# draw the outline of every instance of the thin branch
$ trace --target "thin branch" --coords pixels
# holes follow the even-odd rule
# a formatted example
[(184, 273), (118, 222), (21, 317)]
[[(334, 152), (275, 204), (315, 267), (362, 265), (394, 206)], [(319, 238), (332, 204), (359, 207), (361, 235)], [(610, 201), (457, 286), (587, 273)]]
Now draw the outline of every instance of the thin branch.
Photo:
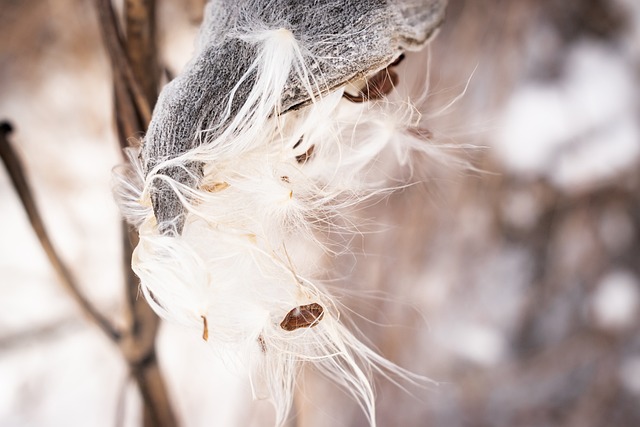
[(1, 122), (0, 127), (0, 155), (29, 219), (31, 225), (41, 245), (60, 280), (78, 304), (86, 317), (95, 323), (111, 341), (117, 342), (121, 334), (116, 329), (89, 301), (82, 293), (75, 279), (58, 254), (46, 230), (22, 165), (21, 161), (8, 140), (8, 136), (12, 130), (12, 126), (7, 122)]
[(132, 370), (132, 374), (139, 386), (142, 397), (145, 402), (143, 424), (144, 427), (168, 427), (179, 426), (173, 412), (171, 403), (168, 393), (162, 393), (158, 390), (165, 390), (164, 380), (154, 351), (149, 358), (136, 365)]
[[(154, 107), (158, 94), (158, 85), (162, 69), (158, 66), (155, 27), (155, 0), (125, 0), (124, 16), (126, 39), (122, 46), (131, 67), (133, 77), (143, 88), (146, 104)], [(159, 321), (157, 316), (143, 298), (138, 298), (139, 294), (138, 279), (129, 267), (127, 281), (128, 295), (127, 300), (132, 320), (131, 331), (135, 336), (138, 360), (144, 358), (151, 354), (154, 348), (156, 334)], [(141, 114), (135, 115), (129, 113), (126, 108), (127, 100), (118, 97), (116, 107), (116, 113), (119, 135), (123, 139), (131, 135), (126, 133), (129, 129), (133, 128), (135, 132), (145, 131), (149, 123)], [(124, 236), (124, 247), (125, 265), (130, 266), (130, 262), (133, 248), (137, 246), (138, 240), (138, 234), (126, 227)], [(114, 89), (122, 95), (127, 95), (117, 87), (122, 85), (114, 74)], [(135, 117), (139, 117), (142, 121), (135, 121)]]
[[(145, 126), (138, 115), (136, 108), (124, 81), (116, 78), (114, 81), (114, 116), (116, 120), (116, 125), (118, 140), (122, 150), (130, 146), (131, 137), (137, 135)], [(123, 150), (121, 152), (123, 161), (127, 161)]]
[[(110, 0), (96, 0), (104, 42), (111, 59), (115, 99), (115, 113), (118, 137), (121, 147), (126, 147), (128, 138), (145, 131), (151, 119), (151, 109), (157, 100), (160, 69), (157, 63), (157, 51), (155, 43), (155, 0), (125, 0), (126, 42), (122, 38), (117, 19)], [(129, 365), (130, 373), (137, 383), (144, 403), (143, 418), (145, 427), (174, 427), (178, 425), (155, 354), (155, 342), (160, 320), (143, 298), (139, 297), (139, 281), (130, 267), (132, 250), (137, 244), (138, 234), (123, 223), (122, 233), (124, 270), (126, 275), (125, 301), (129, 319), (128, 326), (119, 345)]]
[[(2, 124), (0, 131), (0, 153), (36, 233), (52, 265), (85, 314), (97, 324), (112, 341), (116, 342), (129, 367), (130, 374), (138, 386), (144, 403), (143, 418), (145, 427), (174, 427), (178, 425), (158, 363), (155, 351), (155, 342), (159, 323), (159, 319), (143, 298), (138, 298), (139, 281), (130, 267), (132, 248), (136, 245), (138, 236), (124, 224), (122, 229), (124, 270), (126, 275), (126, 305), (129, 317), (128, 325), (121, 334), (97, 311), (81, 293), (74, 279), (56, 252), (46, 232), (19, 160), (6, 138), (12, 127), (8, 124)], [(127, 44), (123, 43), (115, 13), (109, 0), (95, 0), (105, 45), (110, 56), (113, 73), (116, 121), (120, 145), (124, 148), (128, 137), (145, 131), (151, 118), (151, 108), (157, 97), (157, 86), (160, 76), (160, 69), (157, 65), (154, 26), (154, 0), (126, 0), (128, 33)], [(145, 82), (144, 89), (141, 89), (140, 81)]]
[(149, 123), (151, 119), (151, 108), (143, 90), (135, 77), (131, 64), (123, 46), (123, 42), (121, 37), (117, 19), (110, 0), (96, 0), (96, 4), (104, 43), (108, 51), (114, 73), (114, 80), (118, 80), (126, 82), (128, 90), (140, 116), (140, 121), (145, 124)]
[(153, 107), (157, 99), (158, 93), (158, 85), (161, 75), (161, 68), (158, 64), (155, 25), (155, 0), (125, 0), (125, 16), (126, 42), (124, 46), (135, 79), (139, 84), (146, 98), (147, 104)]

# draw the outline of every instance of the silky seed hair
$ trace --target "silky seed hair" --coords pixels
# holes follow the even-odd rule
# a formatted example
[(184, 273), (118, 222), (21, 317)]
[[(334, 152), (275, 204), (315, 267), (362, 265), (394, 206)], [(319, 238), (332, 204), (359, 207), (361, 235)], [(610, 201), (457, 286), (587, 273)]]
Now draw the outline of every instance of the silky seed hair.
[(184, 325), (212, 346), (232, 354), (250, 370), (254, 397), (270, 399), (274, 404), (277, 426), (283, 425), (291, 407), (297, 374), (303, 364), (309, 363), (352, 395), (365, 412), (371, 426), (375, 426), (375, 395), (371, 380), (373, 372), (423, 385), (430, 380), (402, 369), (367, 347), (346, 326), (336, 301), (319, 280), (325, 261), (343, 250), (326, 238), (332, 233), (359, 233), (358, 226), (349, 217), (351, 211), (403, 185), (394, 181), (389, 159), (405, 165), (414, 151), (432, 153), (421, 126), (421, 114), (409, 99), (400, 98), (394, 88), (403, 81), (395, 68), (404, 51), (422, 49), (442, 21), (444, 0), (330, 2), (308, 6), (305, 2), (224, 0), (208, 4), (196, 54), (183, 73), (163, 89), (141, 150), (128, 150), (129, 165), (116, 169), (114, 190), (124, 217), (138, 229), (140, 239), (132, 257), (132, 267), (140, 279), (142, 293), (159, 317)]

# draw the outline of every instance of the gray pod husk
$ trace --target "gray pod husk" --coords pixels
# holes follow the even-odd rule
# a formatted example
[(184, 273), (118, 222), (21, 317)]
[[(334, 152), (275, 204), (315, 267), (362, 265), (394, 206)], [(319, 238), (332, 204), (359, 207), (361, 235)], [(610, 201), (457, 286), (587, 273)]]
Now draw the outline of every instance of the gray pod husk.
[[(326, 1), (282, 0), (212, 0), (207, 6), (195, 56), (180, 75), (164, 87), (160, 95), (145, 139), (141, 155), (146, 174), (161, 162), (174, 158), (198, 146), (203, 140), (197, 136), (203, 130), (217, 128), (208, 138), (221, 133), (231, 119), (225, 114), (230, 93), (254, 61), (257, 48), (237, 37), (238, 29), (254, 26), (256, 22), (269, 29), (287, 28), (306, 47), (310, 57), (324, 59), (306, 66), (317, 77), (321, 76), (323, 85), (318, 92), (329, 92), (349, 82), (384, 68), (405, 50), (418, 50), (424, 46), (443, 21), (446, 0), (387, 1), (383, 0)], [(151, 188), (151, 201), (160, 232), (164, 234), (181, 234), (184, 223), (184, 209), (176, 194), (165, 181), (155, 180)], [(291, 73), (281, 97), (281, 111), (285, 112), (302, 107), (311, 101), (310, 95), (296, 73)], [(192, 188), (196, 187), (202, 174), (202, 165), (190, 164), (186, 168), (174, 166), (163, 168), (158, 172)], [(238, 87), (231, 104), (231, 118), (242, 107), (255, 82), (255, 72)]]

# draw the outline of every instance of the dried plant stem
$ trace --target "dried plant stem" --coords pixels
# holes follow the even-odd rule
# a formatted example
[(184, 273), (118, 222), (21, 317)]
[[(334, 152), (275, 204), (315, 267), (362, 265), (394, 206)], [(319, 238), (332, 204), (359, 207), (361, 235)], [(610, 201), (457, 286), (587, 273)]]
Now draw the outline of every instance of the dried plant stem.
[(144, 403), (144, 427), (174, 427), (178, 425), (170, 403), (155, 353), (155, 341), (159, 320), (143, 299), (137, 297), (138, 282), (136, 277), (128, 266), (131, 254), (130, 236), (137, 238), (133, 233), (123, 232), (127, 275), (126, 299), (131, 311), (129, 327), (121, 333), (103, 316), (96, 309), (82, 293), (77, 283), (55, 249), (46, 230), (20, 160), (7, 138), (12, 129), (10, 123), (2, 122), (0, 126), (0, 156), (29, 218), (30, 223), (51, 263), (63, 284), (83, 311), (86, 317), (98, 326), (113, 343), (118, 345), (140, 390)]
[(155, 37), (155, 0), (125, 0), (126, 53), (129, 60), (134, 78), (142, 90), (148, 104), (151, 108), (155, 103), (158, 93), (158, 84), (161, 74), (161, 69), (158, 64)]
[[(144, 403), (143, 418), (145, 427), (174, 427), (178, 426), (159, 367), (155, 351), (155, 340), (159, 324), (159, 319), (144, 300), (138, 297), (138, 280), (130, 267), (132, 249), (137, 243), (137, 234), (133, 232), (123, 223), (123, 253), (126, 278), (126, 305), (129, 322), (122, 332), (117, 330), (89, 301), (82, 293), (75, 279), (55, 249), (46, 230), (21, 163), (7, 138), (12, 129), (11, 124), (3, 122), (0, 126), (0, 155), (28, 216), (30, 223), (59, 278), (85, 314), (120, 350), (129, 366), (131, 376), (137, 383)], [(119, 139), (122, 147), (126, 146), (127, 138), (145, 131), (151, 118), (151, 109), (156, 100), (161, 68), (157, 65), (154, 26), (155, 0), (126, 0), (127, 42), (123, 42), (117, 19), (110, 0), (96, 0), (102, 33), (111, 61), (114, 77), (116, 120)]]
[(133, 366), (132, 375), (139, 386), (141, 394), (145, 402), (143, 416), (143, 427), (169, 427), (178, 425), (167, 393), (161, 393), (157, 391), (165, 389), (164, 380), (155, 356), (155, 351), (148, 358)]
[(151, 121), (151, 106), (144, 92), (135, 76), (130, 62), (124, 47), (120, 32), (118, 29), (117, 19), (110, 0), (96, 0), (96, 6), (99, 14), (100, 24), (104, 42), (110, 57), (114, 74), (114, 80), (119, 80), (125, 82), (129, 93), (136, 108), (141, 122), (147, 124)]
[(82, 293), (75, 279), (58, 254), (47, 232), (36, 204), (23, 167), (17, 155), (8, 140), (8, 136), (12, 129), (10, 124), (3, 122), (0, 126), (0, 155), (29, 219), (31, 225), (38, 239), (59, 279), (79, 305), (85, 316), (92, 321), (114, 342), (118, 341), (120, 334), (112, 324), (94, 307)]
[[(120, 147), (128, 146), (128, 138), (140, 134), (146, 130), (151, 118), (151, 110), (157, 98), (161, 67), (158, 65), (155, 40), (155, 0), (125, 0), (125, 10), (126, 40), (122, 38), (123, 32), (118, 27), (118, 22), (110, 0), (96, 0), (104, 42), (112, 63), (116, 125)], [(130, 266), (132, 250), (137, 244), (138, 236), (123, 221), (122, 228), (124, 270), (126, 275), (125, 304), (128, 316), (128, 325), (121, 342), (121, 348), (129, 364), (132, 376), (138, 385), (144, 402), (143, 423), (145, 427), (174, 427), (178, 425), (156, 357), (155, 341), (159, 323), (159, 319), (143, 298), (139, 298), (139, 282)]]

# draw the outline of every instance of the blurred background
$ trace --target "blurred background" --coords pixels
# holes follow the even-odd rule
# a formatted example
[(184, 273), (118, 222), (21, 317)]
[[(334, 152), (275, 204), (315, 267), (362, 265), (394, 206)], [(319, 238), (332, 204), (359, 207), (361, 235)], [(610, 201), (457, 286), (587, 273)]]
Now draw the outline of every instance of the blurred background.
[[(400, 67), (400, 77), (429, 78), (430, 93), (423, 115), (436, 143), (460, 146), (441, 150), (469, 161), (474, 168), (462, 168), (429, 159), (418, 159), (413, 178), (422, 181), (356, 214), (384, 225), (381, 232), (358, 236), (349, 255), (334, 260), (332, 288), (353, 312), (353, 320), (379, 352), (400, 365), (440, 382), (425, 389), (409, 386), (407, 393), (384, 379), (377, 381), (379, 426), (636, 426), (640, 424), (640, 7), (636, 0), (450, 0), (447, 21), (427, 52), (411, 55)], [(0, 117), (16, 127), (10, 138), (21, 156), (52, 239), (89, 298), (114, 322), (123, 322), (124, 283), (118, 213), (110, 192), (111, 168), (122, 161), (114, 130), (111, 73), (92, 2), (77, 0), (0, 0)], [(0, 426), (138, 426), (141, 421), (140, 398), (116, 347), (87, 322), (56, 278), (30, 226), (4, 168), (0, 175)], [(158, 339), (158, 357), (178, 418), (183, 426), (271, 426), (268, 404), (251, 402), (247, 379), (229, 371), (200, 340), (171, 325), (162, 325)], [(290, 426), (366, 426), (366, 420), (356, 405), (309, 369), (304, 371)], [(204, 0), (157, 0), (160, 57), (172, 74), (178, 73), (191, 54)]]

